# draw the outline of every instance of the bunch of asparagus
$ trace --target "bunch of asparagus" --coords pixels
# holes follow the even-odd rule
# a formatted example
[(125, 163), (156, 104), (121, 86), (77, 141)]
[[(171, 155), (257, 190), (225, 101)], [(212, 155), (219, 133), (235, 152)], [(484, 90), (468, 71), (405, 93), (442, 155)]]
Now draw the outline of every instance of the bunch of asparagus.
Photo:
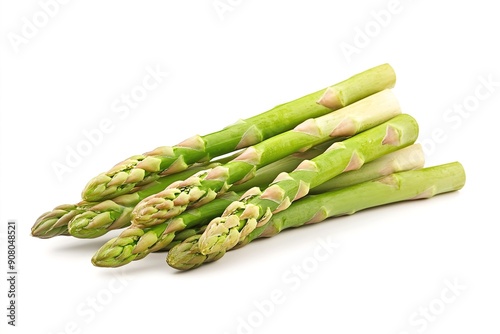
[(330, 217), (351, 214), (363, 209), (401, 201), (424, 198), (461, 189), (465, 182), (465, 171), (459, 162), (425, 168), (422, 148), (417, 142), (418, 124), (412, 116), (402, 113), (398, 102), (391, 90), (395, 84), (395, 73), (390, 65), (384, 64), (355, 75), (339, 83), (289, 102), (205, 136), (196, 135), (174, 146), (163, 146), (146, 153), (128, 158), (88, 182), (78, 203), (61, 205), (39, 217), (32, 228), (32, 235), (41, 238), (68, 235), (79, 238), (97, 238), (114, 229), (124, 229), (119, 235), (107, 241), (92, 257), (92, 264), (102, 267), (118, 267), (143, 258), (153, 252), (168, 251), (166, 261), (171, 267), (181, 270), (192, 269), (221, 258), (228, 250), (241, 247), (258, 238), (274, 236), (285, 229), (320, 222)]

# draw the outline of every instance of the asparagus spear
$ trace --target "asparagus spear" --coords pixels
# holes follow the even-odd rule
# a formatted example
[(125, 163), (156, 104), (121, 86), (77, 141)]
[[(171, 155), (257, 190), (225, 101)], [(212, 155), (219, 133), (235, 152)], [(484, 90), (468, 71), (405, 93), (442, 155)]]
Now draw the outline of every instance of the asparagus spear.
[(173, 268), (180, 270), (187, 270), (194, 269), (206, 263), (217, 261), (225, 255), (225, 251), (223, 250), (209, 254), (203, 254), (200, 250), (199, 245), (199, 241), (202, 235), (201, 233), (190, 237), (170, 249), (167, 254), (166, 260), (167, 264)]
[[(415, 170), (395, 173), (365, 184), (341, 189), (330, 195), (312, 195), (302, 205), (309, 205), (316, 200), (321, 207), (317, 212), (302, 213), (301, 217), (298, 210), (289, 211), (290, 217), (284, 212), (276, 215), (274, 223), (254, 232), (242, 241), (244, 245), (257, 237), (272, 237), (287, 228), (298, 227), (307, 224), (317, 223), (334, 216), (349, 215), (364, 209), (404, 200), (411, 200), (429, 198), (439, 194), (459, 190), (465, 185), (465, 172), (463, 167), (458, 161), (441, 165)], [(349, 202), (349, 207), (342, 207)], [(363, 200), (359, 200), (361, 194)]]
[[(357, 80), (346, 80), (342, 82), (327, 88), (319, 100), (318, 103), (330, 109), (337, 109), (343, 106), (346, 106), (351, 104), (366, 97), (365, 87), (359, 85)], [(371, 82), (377, 82), (379, 88), (393, 88), (395, 81), (395, 74), (392, 69), (387, 63), (374, 68), (374, 70), (362, 72), (363, 73), (357, 75), (364, 81)], [(375, 89), (372, 93), (376, 93)]]
[(310, 94), (285, 104), (279, 105), (268, 111), (227, 127), (220, 131), (202, 136), (197, 135), (186, 140), (173, 147), (167, 146), (158, 147), (153, 151), (131, 157), (117, 164), (110, 170), (95, 177), (87, 184), (82, 193), (82, 198), (88, 201), (98, 201), (115, 197), (130, 192), (131, 188), (149, 183), (164, 175), (175, 173), (185, 169), (193, 163), (231, 152), (237, 149), (249, 146), (288, 130), (307, 119), (328, 113), (332, 110), (338, 109), (372, 94), (387, 88), (393, 88), (395, 81), (395, 73), (389, 64), (383, 64), (358, 74), (330, 88), (337, 97), (338, 103), (331, 103), (328, 108), (316, 102), (322, 97), (324, 89)]
[[(206, 225), (193, 228), (194, 225), (209, 223), (210, 219), (220, 215), (231, 201), (228, 197), (222, 199), (217, 199), (197, 209), (187, 211), (167, 222), (149, 228), (141, 229), (133, 226), (125, 230), (117, 237), (103, 245), (92, 258), (93, 265), (104, 267), (118, 267), (143, 258), (152, 252), (169, 249), (187, 238), (203, 232), (196, 229), (204, 229)], [(331, 179), (320, 186), (325, 191), (336, 189), (388, 175), (395, 172), (419, 168), (423, 167), (424, 159), (422, 148), (418, 143), (386, 155), (354, 171), (347, 172)], [(266, 177), (257, 176), (253, 180), (263, 180), (262, 184), (269, 183), (264, 179), (277, 173), (268, 171), (270, 166), (281, 171), (292, 170), (292, 164), (286, 164), (281, 161), (272, 165), (259, 170), (257, 174), (262, 174)], [(291, 160), (288, 156), (282, 160)], [(216, 210), (208, 209), (217, 206)], [(258, 186), (256, 181), (252, 186)], [(319, 187), (312, 189), (316, 191)], [(300, 164), (296, 160), (296, 165)]]
[[(285, 229), (298, 227), (308, 224), (320, 222), (330, 217), (349, 215), (364, 209), (388, 204), (403, 201), (427, 198), (443, 193), (459, 190), (464, 186), (466, 177), (462, 165), (456, 162), (417, 170), (396, 173), (374, 180), (316, 195), (309, 195), (295, 202), (287, 209), (276, 214), (264, 225), (256, 229), (246, 236), (237, 246), (241, 247), (260, 237), (272, 237)], [(198, 267), (202, 264), (214, 261), (221, 258), (225, 254), (225, 250), (207, 255), (201, 254), (198, 241), (202, 235), (193, 235), (172, 248), (167, 255), (167, 263), (174, 268), (181, 270), (186, 270)]]
[[(132, 261), (143, 258), (150, 253), (166, 247), (187, 229), (208, 223), (213, 218), (220, 216), (226, 207), (252, 186), (260, 186), (269, 184), (278, 174), (284, 171), (292, 171), (303, 161), (314, 157), (324, 152), (326, 147), (319, 146), (302, 153), (296, 154), (286, 157), (259, 170), (251, 181), (233, 187), (230, 191), (211, 202), (198, 208), (192, 209), (184, 212), (178, 216), (156, 226), (142, 229), (135, 226), (129, 227), (111, 242), (107, 242), (95, 254), (92, 259), (93, 265), (104, 267), (116, 267), (124, 265)], [(239, 191), (239, 195), (234, 194)]]
[[(361, 170), (348, 172), (340, 175), (311, 190), (311, 193), (315, 194), (334, 189), (333, 187), (339, 188), (362, 181), (372, 179), (378, 176), (385, 175), (389, 173), (412, 168), (420, 168), (419, 164), (423, 164), (423, 153), (418, 143), (409, 147), (387, 155), (365, 166)], [(83, 201), (77, 204), (66, 204), (58, 206), (51, 211), (43, 214), (36, 222), (32, 229), (32, 235), (41, 238), (48, 238), (60, 235), (69, 235), (68, 228), (68, 223), (76, 216), (86, 211), (92, 211), (96, 215), (103, 212), (101, 203), (99, 211), (91, 209), (100, 202), (95, 203)], [(231, 190), (235, 192), (240, 192), (260, 184), (268, 184), (274, 179), (276, 171), (287, 171), (287, 168), (294, 168), (290, 161), (295, 161), (297, 164), (307, 156), (303, 155), (292, 155), (263, 168), (257, 171), (258, 177), (252, 179), (242, 184), (232, 186)], [(189, 168), (193, 174), (207, 167), (203, 165)], [(109, 210), (118, 207), (116, 203), (105, 201), (109, 203)], [(176, 174), (179, 179), (189, 174)], [(166, 183), (174, 181), (167, 181), (168, 176), (164, 180)], [(120, 203), (120, 196), (115, 200)], [(121, 224), (112, 223), (111, 225), (116, 226)], [(122, 211), (129, 211), (126, 207)], [(90, 221), (86, 228), (89, 229)], [(103, 226), (99, 227), (102, 232)], [(72, 233), (77, 234), (76, 230)], [(111, 230), (108, 226), (106, 229)]]
[[(122, 234), (109, 240), (100, 248), (101, 252), (96, 253), (92, 258), (92, 262), (95, 266), (104, 267), (118, 267), (129, 263), (133, 260), (138, 260), (143, 258), (153, 251), (148, 252), (142, 252), (139, 254), (130, 251), (130, 246), (126, 243), (130, 241)], [(155, 244), (159, 247), (153, 252), (166, 252), (173, 248), (192, 236), (200, 235), (205, 229), (207, 225), (202, 225), (186, 229), (174, 235), (172, 240), (168, 239), (168, 242), (160, 247), (161, 242), (160, 240)], [(144, 239), (151, 238), (143, 233)], [(136, 236), (132, 234), (131, 236), (132, 240)], [(130, 232), (136, 228), (129, 228)], [(138, 242), (145, 242), (143, 239)], [(101, 254), (105, 257), (100, 258)], [(159, 226), (155, 226), (153, 229), (157, 228)]]
[(365, 162), (369, 162), (388, 153), (412, 144), (416, 140), (418, 133), (418, 124), (411, 116), (403, 114), (371, 129), (363, 132), (342, 142), (335, 143), (323, 154), (313, 159), (304, 161), (292, 173), (283, 173), (278, 176), (272, 185), (262, 192), (257, 188), (253, 188), (246, 192), (239, 201), (234, 202), (228, 206), (221, 217), (212, 220), (199, 240), (201, 253), (208, 254), (230, 249), (257, 227), (263, 225), (269, 220), (273, 213), (284, 210), (294, 201), (308, 194), (309, 190), (344, 172), (360, 168)]
[(168, 219), (177, 215), (190, 206), (198, 206), (206, 203), (214, 199), (218, 193), (223, 192), (236, 182), (245, 181), (252, 177), (257, 169), (302, 149), (323, 143), (334, 138), (350, 136), (382, 123), (400, 113), (399, 105), (396, 98), (390, 90), (384, 90), (337, 111), (314, 119), (310, 119), (300, 124), (292, 130), (282, 133), (246, 149), (235, 159), (227, 163), (184, 180), (172, 184), (164, 190), (147, 198), (139, 203), (132, 212), (132, 223), (138, 227), (147, 227), (162, 223)]
[(201, 207), (186, 211), (168, 222), (144, 229), (133, 226), (126, 229), (118, 236), (105, 243), (92, 257), (92, 262), (95, 266), (104, 267), (118, 267), (129, 263), (134, 260), (142, 259), (150, 253), (165, 248), (174, 240), (178, 233), (202, 225), (206, 225), (211, 219), (220, 215), (228, 205), (238, 198), (238, 194), (231, 192), (227, 193), (213, 201)]
[(135, 192), (117, 197), (112, 200), (107, 200), (99, 202), (82, 201), (76, 204), (65, 204), (58, 206), (51, 211), (43, 214), (36, 220), (31, 230), (33, 236), (41, 238), (50, 238), (59, 235), (69, 235), (69, 226), (74, 237), (90, 238), (99, 236), (114, 228), (118, 228), (130, 223), (130, 216), (132, 208), (142, 199), (148, 196), (164, 189), (173, 182), (184, 179), (192, 175), (205, 169), (213, 167), (227, 160), (222, 158), (221, 160), (208, 164), (199, 164), (179, 173), (163, 177), (149, 184), (135, 190)]
[(374, 179), (391, 174), (396, 172), (422, 168), (425, 161), (424, 153), (421, 144), (414, 144), (383, 156), (371, 162), (367, 163), (357, 170), (354, 170), (343, 173), (311, 189), (309, 194), (318, 194), (342, 188)]

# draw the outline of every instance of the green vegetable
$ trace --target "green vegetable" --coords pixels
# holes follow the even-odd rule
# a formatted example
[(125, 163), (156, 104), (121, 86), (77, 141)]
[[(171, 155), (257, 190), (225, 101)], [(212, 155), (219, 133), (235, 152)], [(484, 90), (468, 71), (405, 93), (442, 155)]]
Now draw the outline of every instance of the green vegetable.
[[(201, 225), (205, 225), (213, 218), (220, 216), (226, 207), (241, 196), (241, 193), (253, 186), (266, 186), (280, 173), (284, 171), (290, 171), (297, 167), (304, 159), (312, 158), (324, 152), (327, 147), (317, 147), (303, 153), (291, 155), (284, 158), (259, 170), (251, 181), (234, 187), (228, 192), (216, 199), (202, 206), (188, 210), (173, 218), (161, 224), (148, 228), (141, 228), (132, 226), (123, 231), (120, 235), (104, 245), (96, 253), (92, 259), (93, 265), (104, 267), (117, 267), (145, 257), (152, 252), (163, 249), (178, 238), (185, 230)], [(239, 196), (233, 191), (240, 191)]]
[(418, 138), (418, 124), (411, 116), (403, 114), (371, 129), (365, 131), (342, 142), (335, 143), (324, 153), (313, 159), (304, 161), (292, 173), (283, 173), (278, 176), (272, 185), (262, 192), (257, 188), (252, 188), (243, 195), (241, 199), (228, 206), (221, 217), (213, 219), (199, 240), (201, 253), (208, 254), (230, 249), (257, 227), (266, 223), (274, 213), (284, 210), (294, 201), (308, 194), (309, 190), (344, 172), (357, 169), (365, 163), (412, 144)]
[(197, 162), (209, 160), (213, 158), (254, 144), (288, 130), (307, 119), (320, 116), (345, 106), (384, 89), (393, 87), (395, 82), (395, 75), (393, 69), (387, 64), (383, 64), (358, 74), (328, 89), (339, 100), (327, 108), (317, 102), (322, 96), (325, 90), (323, 89), (287, 103), (279, 105), (268, 111), (245, 120), (242, 120), (219, 131), (203, 136), (196, 135), (183, 141), (175, 146), (163, 146), (141, 155), (135, 155), (117, 164), (110, 170), (95, 177), (87, 184), (82, 193), (82, 199), (89, 201), (100, 201), (113, 198), (128, 193), (137, 186), (141, 186), (157, 179), (163, 175), (176, 173), (185, 169), (190, 165)]
[(390, 90), (384, 90), (337, 111), (314, 119), (310, 119), (300, 124), (293, 129), (270, 138), (246, 149), (235, 159), (225, 164), (196, 175), (185, 180), (173, 183), (164, 190), (145, 199), (136, 206), (132, 213), (132, 223), (138, 227), (148, 227), (159, 224), (179, 214), (189, 207), (200, 206), (212, 200), (220, 193), (225, 191), (234, 183), (250, 179), (259, 168), (285, 157), (293, 153), (325, 142), (335, 138), (351, 136), (380, 124), (399, 114), (400, 110), (398, 102)]
[[(349, 215), (364, 209), (402, 201), (429, 198), (436, 195), (461, 189), (465, 183), (465, 172), (461, 163), (456, 162), (417, 170), (399, 172), (378, 179), (315, 195), (309, 195), (295, 202), (285, 210), (274, 214), (268, 222), (252, 231), (239, 242), (237, 247), (241, 247), (260, 237), (271, 237), (288, 228), (294, 228), (309, 224), (321, 222), (330, 217)], [(171, 249), (167, 256), (167, 262), (171, 267), (181, 270), (186, 270), (198, 267), (204, 263), (212, 262), (221, 258), (225, 253), (225, 249), (206, 255), (201, 252), (199, 246), (201, 234), (197, 234), (189, 237)]]
[(130, 223), (132, 208), (141, 200), (164, 189), (173, 182), (184, 179), (194, 174), (203, 170), (214, 166), (221, 163), (214, 163), (210, 164), (201, 164), (190, 168), (180, 173), (175, 174), (160, 178), (145, 186), (138, 188), (133, 192), (117, 197), (112, 200), (106, 200), (99, 202), (94, 202), (82, 201), (76, 204), (66, 204), (58, 206), (51, 211), (43, 214), (37, 219), (31, 230), (33, 236), (41, 238), (50, 238), (59, 235), (67, 235), (71, 234), (76, 237), (83, 238), (93, 238), (102, 235), (112, 229), (123, 227)]

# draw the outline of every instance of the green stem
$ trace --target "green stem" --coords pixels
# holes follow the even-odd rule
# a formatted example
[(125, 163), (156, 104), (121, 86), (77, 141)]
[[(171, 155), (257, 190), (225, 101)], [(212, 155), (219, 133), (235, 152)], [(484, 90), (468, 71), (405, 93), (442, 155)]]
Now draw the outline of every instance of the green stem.
[(203, 136), (196, 135), (174, 146), (163, 146), (145, 154), (133, 156), (119, 163), (107, 172), (99, 175), (91, 180), (86, 186), (82, 193), (82, 198), (88, 201), (98, 201), (113, 198), (128, 192), (138, 185), (144, 185), (157, 179), (162, 175), (175, 173), (185, 169), (190, 165), (196, 162), (210, 159), (215, 156), (222, 155), (244, 147), (248, 147), (292, 128), (309, 118), (318, 117), (368, 96), (378, 91), (394, 86), (395, 78), (394, 72), (389, 65), (384, 64), (363, 72), (336, 85), (334, 94), (338, 94), (339, 103), (328, 108), (317, 103), (326, 89), (323, 89), (287, 103), (279, 105), (268, 111), (245, 120), (242, 120), (219, 131)]
[[(103, 245), (95, 254), (92, 259), (94, 265), (102, 267), (117, 267), (145, 257), (151, 252), (158, 251), (165, 248), (187, 229), (207, 224), (212, 219), (221, 215), (224, 210), (229, 204), (238, 199), (242, 192), (247, 190), (251, 186), (266, 186), (280, 173), (284, 171), (291, 171), (307, 158), (312, 158), (324, 152), (327, 147), (318, 147), (299, 154), (292, 155), (274, 163), (258, 171), (254, 178), (249, 182), (242, 183), (216, 199), (202, 206), (188, 210), (173, 218), (161, 224), (148, 228), (141, 228), (132, 226), (125, 230), (114, 240)], [(234, 191), (240, 192), (238, 196)]]
[(385, 155), (371, 162), (365, 164), (360, 169), (346, 172), (339, 175), (329, 180), (310, 190), (309, 194), (319, 194), (324, 192), (342, 188), (355, 184), (360, 183), (401, 171), (422, 168), (425, 162), (423, 150), (421, 144), (415, 144)]
[(134, 192), (117, 197), (112, 200), (108, 200), (97, 202), (82, 201), (78, 203), (61, 205), (55, 208), (51, 211), (43, 214), (37, 219), (32, 228), (31, 232), (33, 236), (41, 238), (49, 238), (60, 235), (70, 235), (71, 229), (71, 235), (81, 238), (94, 238), (103, 235), (109, 230), (123, 227), (130, 224), (130, 217), (131, 209), (139, 202), (143, 199), (164, 189), (173, 182), (187, 178), (201, 171), (225, 162), (228, 159), (221, 159), (209, 164), (210, 163), (195, 165), (184, 171), (179, 173), (163, 177), (142, 187), (136, 188)]
[(335, 112), (314, 119), (310, 119), (300, 124), (292, 130), (282, 133), (246, 149), (234, 160), (183, 181), (172, 184), (166, 189), (147, 198), (139, 203), (133, 210), (133, 224), (139, 227), (146, 227), (156, 225), (180, 213), (189, 207), (202, 205), (212, 200), (220, 193), (230, 188), (232, 184), (251, 178), (258, 169), (296, 152), (321, 144), (336, 138), (352, 136), (382, 123), (401, 113), (397, 100), (390, 90), (384, 90)]
[[(349, 215), (362, 210), (401, 201), (429, 198), (439, 194), (459, 190), (464, 186), (466, 177), (463, 167), (460, 163), (454, 162), (437, 166), (392, 174), (376, 180), (317, 195), (308, 196), (295, 207), (290, 207), (292, 210), (276, 214), (273, 218), (273, 223), (251, 233), (243, 243), (247, 243), (259, 237), (271, 237), (285, 229), (320, 222), (330, 217)], [(305, 210), (306, 206), (310, 209)]]
[(294, 201), (308, 194), (309, 190), (344, 172), (359, 169), (363, 164), (374, 160), (384, 155), (412, 144), (418, 136), (418, 123), (410, 116), (405, 114), (397, 116), (386, 122), (343, 141), (335, 143), (324, 153), (313, 159), (304, 161), (292, 173), (281, 173), (272, 184), (262, 192), (256, 188), (250, 189), (240, 200), (233, 203), (227, 208), (221, 217), (212, 220), (200, 239), (200, 248), (202, 253), (207, 254), (232, 248), (242, 239), (255, 228), (266, 223), (274, 213), (284, 210)]
[[(345, 215), (349, 215), (361, 210), (403, 201), (427, 198), (443, 193), (460, 190), (464, 186), (466, 178), (463, 166), (457, 162), (422, 169), (400, 172), (373, 180), (316, 195), (309, 195), (295, 202), (287, 209), (275, 214), (266, 224), (255, 229), (237, 244), (239, 248), (260, 237), (271, 237), (288, 228), (296, 228), (304, 225), (321, 222), (328, 218)], [(174, 268), (181, 270), (188, 270), (219, 259), (225, 254), (225, 250), (207, 255), (202, 254), (199, 247), (200, 234), (189, 237), (172, 248), (167, 255), (167, 263)]]

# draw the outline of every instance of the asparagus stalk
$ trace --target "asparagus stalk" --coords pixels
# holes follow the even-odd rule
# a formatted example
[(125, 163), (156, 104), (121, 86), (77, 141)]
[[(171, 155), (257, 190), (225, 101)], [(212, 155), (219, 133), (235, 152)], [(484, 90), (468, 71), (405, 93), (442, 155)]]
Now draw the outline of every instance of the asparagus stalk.
[[(276, 214), (264, 225), (257, 228), (249, 234), (239, 243), (238, 247), (243, 246), (260, 237), (271, 237), (288, 228), (294, 228), (309, 224), (320, 222), (330, 217), (349, 215), (361, 210), (403, 201), (429, 198), (439, 194), (459, 190), (464, 186), (466, 177), (462, 165), (457, 162), (416, 170), (399, 172), (375, 180), (369, 181), (316, 195), (309, 195), (295, 202), (287, 209)], [(207, 255), (201, 254), (198, 241), (202, 235), (193, 235), (172, 248), (167, 255), (167, 263), (174, 268), (181, 270), (186, 270), (198, 267), (202, 264), (214, 261), (221, 258), (225, 254), (225, 250)]]
[(294, 201), (308, 194), (309, 190), (344, 172), (358, 169), (365, 163), (409, 145), (416, 140), (418, 133), (418, 124), (411, 116), (403, 114), (371, 129), (363, 132), (342, 142), (335, 143), (324, 153), (313, 159), (304, 161), (292, 173), (281, 173), (276, 179), (273, 184), (262, 192), (257, 188), (253, 188), (246, 192), (239, 201), (234, 202), (226, 208), (222, 216), (211, 221), (199, 241), (200, 250), (204, 255), (230, 249), (257, 227), (264, 225), (274, 213), (284, 210)]
[[(415, 144), (406, 148), (384, 156), (364, 166), (359, 171), (351, 171), (340, 175), (311, 190), (312, 194), (321, 193), (325, 191), (343, 187), (352, 184), (361, 182), (394, 172), (405, 170), (412, 168), (421, 168), (423, 164), (423, 153), (419, 144)], [(86, 211), (91, 211), (96, 215), (102, 211), (102, 204), (83, 201), (77, 204), (66, 204), (58, 206), (51, 211), (43, 214), (36, 222), (32, 229), (32, 235), (41, 238), (48, 238), (60, 235), (69, 235), (68, 228), (68, 223), (76, 216)], [(265, 167), (258, 170), (256, 177), (242, 184), (232, 186), (231, 190), (235, 192), (241, 192), (254, 186), (265, 185), (272, 182), (275, 177), (277, 172), (286, 171), (290, 168), (295, 168), (294, 163), (298, 165), (305, 157), (312, 158), (313, 151), (318, 154), (321, 150), (307, 151), (308, 156), (302, 154), (289, 156)], [(190, 167), (190, 172), (193, 174), (205, 168), (204, 166)], [(116, 203), (108, 201), (110, 210), (118, 207)], [(98, 212), (91, 208), (97, 205), (101, 206), (101, 210)], [(189, 174), (176, 174), (179, 179)], [(167, 183), (172, 181), (168, 181), (166, 176), (163, 181)], [(115, 200), (120, 203), (120, 196)], [(125, 207), (122, 211), (129, 211)], [(119, 225), (114, 223), (110, 225), (116, 226)], [(90, 221), (86, 228), (89, 229)], [(102, 230), (103, 226), (98, 227)], [(77, 234), (76, 230), (72, 233)], [(108, 226), (107, 230), (111, 230)]]
[(32, 236), (46, 239), (49, 238), (60, 235), (69, 235), (67, 227), (68, 222), (75, 216), (86, 209), (80, 207), (88, 205), (88, 202), (81, 202), (77, 204), (64, 204), (57, 206), (50, 211), (44, 213), (38, 217), (31, 229)]
[[(357, 80), (347, 80), (327, 88), (319, 100), (318, 103), (330, 109), (338, 109), (339, 107), (349, 105), (367, 96), (364, 91), (365, 87), (360, 86), (357, 82)], [(385, 64), (374, 68), (375, 69), (371, 71), (362, 72), (362, 73), (354, 76), (353, 78), (359, 76), (361, 80), (371, 82), (377, 82), (380, 88), (387, 87), (393, 87), (395, 82), (395, 74), (392, 69), (388, 64)]]
[(246, 149), (235, 159), (227, 163), (184, 180), (172, 184), (164, 190), (147, 198), (139, 203), (132, 212), (132, 224), (142, 228), (159, 224), (179, 214), (187, 208), (204, 204), (214, 199), (218, 193), (224, 192), (234, 183), (248, 180), (253, 176), (257, 169), (293, 153), (325, 142), (335, 138), (351, 136), (382, 123), (401, 113), (397, 100), (390, 90), (384, 90), (337, 111), (314, 119), (310, 119), (300, 124), (292, 130), (282, 133)]
[(209, 254), (204, 254), (200, 251), (199, 242), (203, 234), (198, 234), (190, 237), (170, 249), (167, 254), (166, 260), (167, 264), (173, 268), (180, 270), (187, 270), (194, 269), (204, 264), (216, 261), (223, 257), (225, 255), (225, 251), (223, 250)]
[(206, 164), (199, 164), (179, 173), (163, 177), (136, 190), (135, 192), (117, 197), (112, 200), (107, 200), (99, 202), (82, 201), (75, 204), (65, 204), (58, 206), (51, 211), (43, 214), (36, 220), (31, 230), (33, 236), (41, 238), (49, 238), (60, 235), (69, 235), (71, 230), (72, 235), (81, 238), (91, 238), (99, 236), (111, 229), (122, 227), (130, 223), (130, 216), (132, 208), (142, 199), (164, 189), (170, 184), (175, 181), (181, 180), (191, 176), (196, 173), (224, 162), (227, 159), (222, 159), (217, 162)]
[[(184, 233), (186, 229), (190, 229), (207, 223), (213, 218), (220, 216), (226, 207), (240, 196), (245, 191), (254, 186), (268, 185), (278, 174), (284, 171), (292, 171), (303, 161), (314, 157), (324, 152), (326, 147), (319, 147), (286, 157), (257, 171), (256, 176), (249, 182), (234, 186), (230, 191), (211, 202), (197, 208), (185, 211), (178, 216), (158, 225), (144, 229), (133, 226), (126, 229), (117, 237), (103, 245), (92, 258), (92, 263), (97, 266), (104, 267), (116, 267), (124, 265), (134, 260), (142, 259), (150, 253), (163, 249), (176, 240), (177, 236)], [(239, 195), (234, 194), (239, 191)]]
[[(169, 221), (150, 228), (141, 229), (133, 226), (125, 230), (117, 237), (103, 245), (92, 258), (93, 265), (103, 267), (118, 267), (143, 258), (150, 253), (171, 248), (192, 235), (201, 234), (206, 226), (192, 227), (201, 224), (206, 224), (213, 218), (222, 214), (224, 210), (232, 201), (228, 198), (224, 198), (225, 203), (221, 203), (221, 199), (217, 199), (197, 209), (190, 210)], [(424, 158), (422, 148), (418, 143), (386, 155), (372, 162), (365, 165), (358, 170), (339, 175), (321, 185), (324, 191), (336, 189), (388, 175), (395, 172), (419, 168), (423, 166)], [(278, 162), (259, 170), (256, 177), (250, 181), (262, 180), (262, 184), (267, 184), (267, 178), (282, 171), (293, 170), (294, 166), (298, 166), (299, 162), (304, 160), (305, 154), (299, 154), (300, 158), (296, 160), (294, 164), (284, 162), (292, 160), (292, 157), (288, 157)], [(218, 206), (218, 213), (210, 209), (215, 215), (205, 212), (206, 208)], [(256, 181), (251, 186), (258, 186)], [(192, 212), (196, 212), (193, 216)]]
[(241, 148), (249, 146), (288, 130), (307, 119), (320, 116), (347, 105), (379, 91), (393, 87), (395, 82), (395, 75), (393, 70), (387, 63), (370, 69), (352, 77), (330, 88), (334, 95), (338, 95), (338, 103), (330, 104), (328, 108), (318, 103), (325, 89), (310, 94), (285, 104), (279, 105), (268, 111), (245, 120), (240, 121), (219, 131), (203, 136), (196, 135), (183, 141), (174, 147), (163, 146), (141, 155), (133, 156), (119, 163), (107, 172), (101, 174), (94, 178), (87, 184), (82, 193), (82, 198), (88, 201), (98, 201), (113, 198), (129, 192), (134, 187), (152, 182), (161, 176), (179, 172), (195, 162), (209, 160), (213, 157), (225, 154)]
[(289, 212), (290, 216), (285, 212), (277, 214), (272, 225), (268, 225), (248, 236), (243, 242), (245, 244), (258, 237), (272, 237), (285, 229), (320, 222), (329, 217), (348, 215), (364, 209), (401, 201), (429, 198), (439, 194), (459, 190), (465, 185), (465, 172), (462, 165), (458, 162), (453, 162), (447, 164), (415, 170), (395, 173), (373, 181), (338, 190), (332, 194), (318, 195), (311, 195), (302, 205), (307, 206), (316, 201), (320, 209), (313, 212), (300, 212), (295, 209)]
[(105, 243), (94, 255), (91, 261), (95, 266), (104, 267), (118, 267), (143, 258), (152, 252), (160, 250), (168, 246), (175, 238), (180, 233), (188, 229), (195, 228), (201, 225), (206, 225), (212, 219), (220, 215), (228, 205), (238, 198), (238, 194), (231, 192), (227, 193), (213, 201), (201, 207), (186, 211), (168, 222), (144, 229), (133, 226), (126, 229), (118, 236)]
[(414, 144), (383, 156), (371, 162), (367, 163), (357, 170), (354, 170), (343, 173), (311, 189), (309, 194), (318, 194), (342, 188), (367, 181), (398, 172), (422, 168), (424, 165), (425, 159), (423, 150), (421, 144)]

